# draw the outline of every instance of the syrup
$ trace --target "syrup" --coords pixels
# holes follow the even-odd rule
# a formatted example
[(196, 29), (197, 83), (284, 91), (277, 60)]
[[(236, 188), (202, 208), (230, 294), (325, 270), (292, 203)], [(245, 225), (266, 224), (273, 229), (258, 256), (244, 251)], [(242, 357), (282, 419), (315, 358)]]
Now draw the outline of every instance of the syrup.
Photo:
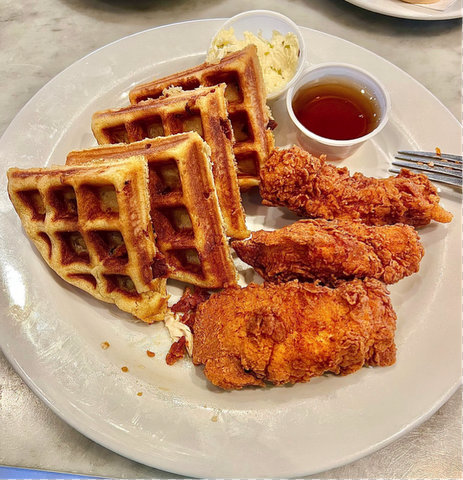
[(331, 79), (323, 79), (323, 83), (312, 83), (301, 88), (296, 94), (293, 100), (293, 110), (298, 120), (310, 131), (322, 137), (337, 140), (350, 140), (366, 135), (376, 128), (380, 121), (379, 108), (376, 98), (370, 92), (360, 85), (345, 82), (335, 78)]

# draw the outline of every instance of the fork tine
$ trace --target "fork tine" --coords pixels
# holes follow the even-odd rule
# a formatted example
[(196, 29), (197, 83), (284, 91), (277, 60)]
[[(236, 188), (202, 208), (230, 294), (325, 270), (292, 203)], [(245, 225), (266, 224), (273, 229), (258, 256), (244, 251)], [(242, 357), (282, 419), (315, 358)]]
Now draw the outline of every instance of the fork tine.
[(463, 164), (451, 160), (447, 161), (443, 160), (442, 157), (437, 156), (430, 157), (428, 156), (424, 157), (420, 155), (402, 154), (400, 153), (394, 157), (399, 160), (404, 160), (410, 162), (414, 162), (412, 166), (416, 164), (426, 164), (433, 168), (438, 167), (442, 167), (448, 170), (462, 171)]
[[(449, 154), (438, 154), (434, 152), (406, 151), (401, 150), (395, 157), (396, 160), (392, 161), (392, 165), (409, 168), (424, 174), (431, 180), (436, 182), (462, 187), (462, 175), (463, 159), (461, 156)], [(401, 172), (399, 168), (390, 168), (389, 171), (395, 173)]]
[(408, 161), (397, 160), (392, 162), (392, 165), (394, 165), (413, 169), (431, 173), (438, 173), (449, 176), (458, 178), (462, 178), (462, 169), (454, 169), (447, 167), (442, 167), (426, 164), (410, 162)]
[[(456, 186), (462, 188), (462, 177), (457, 178), (447, 175), (449, 174), (431, 173), (425, 173), (430, 180), (440, 183), (445, 184)], [(400, 168), (390, 168), (389, 171), (393, 173), (400, 173)]]
[(455, 162), (461, 164), (463, 161), (463, 157), (459, 155), (447, 154), (437, 154), (434, 152), (430, 152), (408, 151), (398, 151), (399, 154), (412, 156), (415, 157), (425, 157), (436, 160), (446, 160), (451, 162)]

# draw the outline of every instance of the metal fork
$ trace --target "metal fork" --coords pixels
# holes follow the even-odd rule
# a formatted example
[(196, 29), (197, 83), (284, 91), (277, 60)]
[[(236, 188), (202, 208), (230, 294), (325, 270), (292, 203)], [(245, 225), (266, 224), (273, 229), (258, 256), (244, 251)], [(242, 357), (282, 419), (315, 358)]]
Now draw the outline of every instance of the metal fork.
[[(417, 170), (427, 175), (429, 179), (441, 183), (455, 186), (462, 187), (462, 170), (463, 160), (462, 156), (449, 154), (444, 154), (433, 152), (405, 151), (399, 151), (391, 165), (408, 168), (412, 170)], [(390, 168), (389, 171), (396, 173), (400, 172), (400, 168)]]

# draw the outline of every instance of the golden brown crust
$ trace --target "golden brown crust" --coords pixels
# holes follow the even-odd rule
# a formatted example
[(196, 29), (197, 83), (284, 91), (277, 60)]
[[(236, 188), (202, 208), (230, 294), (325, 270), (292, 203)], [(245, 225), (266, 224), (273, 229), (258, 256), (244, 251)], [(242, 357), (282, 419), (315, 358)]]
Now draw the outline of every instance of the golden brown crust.
[(106, 145), (87, 150), (71, 152), (68, 156), (67, 164), (75, 164), (100, 159), (122, 159), (134, 155), (141, 155), (147, 160), (149, 171), (149, 191), (151, 206), (151, 217), (156, 235), (158, 248), (165, 256), (169, 268), (168, 277), (207, 288), (220, 288), (236, 283), (236, 272), (225, 235), (223, 223), (212, 176), (206, 145), (197, 133), (189, 132), (166, 137), (159, 137), (129, 144)]
[(12, 202), (22, 222), (24, 229), (50, 267), (65, 280), (101, 300), (112, 303), (146, 322), (162, 320), (167, 309), (167, 295), (165, 289), (165, 278), (157, 278), (153, 272), (166, 273), (165, 260), (156, 248), (150, 220), (146, 161), (141, 157), (133, 157), (121, 162), (109, 162), (104, 165), (61, 166), (23, 170), (13, 168), (8, 171), (8, 191)]
[(326, 283), (332, 283), (339, 279), (363, 278), (368, 277), (378, 279), (388, 284), (392, 284), (409, 275), (418, 272), (420, 261), (425, 252), (413, 227), (401, 224), (382, 226), (368, 226), (358, 221), (332, 220), (316, 219), (318, 220), (302, 220), (278, 230), (253, 232), (250, 239), (232, 242), (232, 246), (242, 260), (249, 264), (267, 281), (280, 282), (294, 279), (305, 280), (320, 280)]
[(302, 284), (295, 281), (282, 284), (249, 285), (245, 288), (230, 288), (214, 295), (199, 306), (195, 316), (193, 362), (205, 365), (204, 374), (214, 384), (225, 389), (238, 389), (250, 385), (263, 386), (265, 381), (278, 385), (288, 383), (307, 382), (312, 378), (328, 372), (344, 375), (355, 372), (364, 365), (388, 366), (395, 362), (395, 350), (394, 337), (396, 317), (384, 285), (376, 280), (340, 282), (337, 288), (324, 287), (314, 284)]
[(159, 99), (148, 101), (120, 109), (95, 112), (92, 121), (92, 129), (99, 144), (129, 143), (160, 136), (166, 136), (194, 130), (204, 138), (211, 150), (212, 167), (218, 196), (228, 235), (233, 238), (245, 238), (249, 233), (246, 227), (244, 210), (242, 206), (236, 171), (236, 164), (233, 151), (233, 135), (224, 97), (225, 83), (211, 87), (200, 88), (187, 92), (172, 90)]
[(265, 90), (262, 73), (255, 46), (251, 45), (240, 51), (235, 52), (225, 57), (218, 63), (204, 63), (184, 71), (134, 87), (129, 94), (130, 102), (134, 104), (150, 99), (155, 99), (160, 97), (165, 89), (174, 86), (189, 90), (202, 86), (211, 86), (222, 82), (227, 84), (226, 94), (228, 111), (232, 122), (235, 140), (234, 149), (238, 170), (238, 179), (241, 189), (248, 189), (259, 184), (259, 170), (265, 162), (274, 147), (274, 138), (271, 130), (274, 123), (269, 115), (269, 110), (266, 104)]
[(360, 173), (355, 173), (351, 176), (347, 168), (337, 168), (312, 155), (296, 146), (286, 149), (275, 150), (261, 172), (261, 184), (260, 191), (264, 205), (278, 205), (285, 206), (300, 215), (311, 218), (358, 220), (371, 225), (381, 225), (401, 223), (417, 226), (427, 225), (433, 220), (446, 223), (451, 221), (452, 215), (439, 205), (439, 196), (435, 187), (425, 175), (413, 173), (403, 168), (398, 176), (379, 179), (366, 177)]

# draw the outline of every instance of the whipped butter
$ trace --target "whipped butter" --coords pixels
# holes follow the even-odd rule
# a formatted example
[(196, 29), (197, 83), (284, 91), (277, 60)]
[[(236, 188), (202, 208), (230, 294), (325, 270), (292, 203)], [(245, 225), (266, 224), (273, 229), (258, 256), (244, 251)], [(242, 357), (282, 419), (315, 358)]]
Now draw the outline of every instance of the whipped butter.
[(189, 327), (180, 321), (178, 317), (174, 312), (168, 311), (164, 320), (165, 325), (173, 342), (177, 341), (183, 336), (185, 336), (186, 342), (186, 347), (189, 355), (192, 356), (193, 346), (193, 336), (191, 331)]
[(225, 56), (231, 53), (242, 49), (251, 44), (256, 45), (258, 57), (262, 68), (264, 81), (267, 92), (267, 95), (272, 94), (283, 88), (291, 79), (296, 72), (298, 66), (299, 52), (299, 45), (297, 37), (294, 33), (288, 33), (283, 35), (274, 29), (271, 41), (264, 39), (260, 31), (257, 36), (251, 32), (244, 32), (244, 37), (241, 41), (236, 38), (233, 28), (226, 30), (221, 30), (215, 37), (207, 56), (207, 61), (211, 63), (217, 62)]

